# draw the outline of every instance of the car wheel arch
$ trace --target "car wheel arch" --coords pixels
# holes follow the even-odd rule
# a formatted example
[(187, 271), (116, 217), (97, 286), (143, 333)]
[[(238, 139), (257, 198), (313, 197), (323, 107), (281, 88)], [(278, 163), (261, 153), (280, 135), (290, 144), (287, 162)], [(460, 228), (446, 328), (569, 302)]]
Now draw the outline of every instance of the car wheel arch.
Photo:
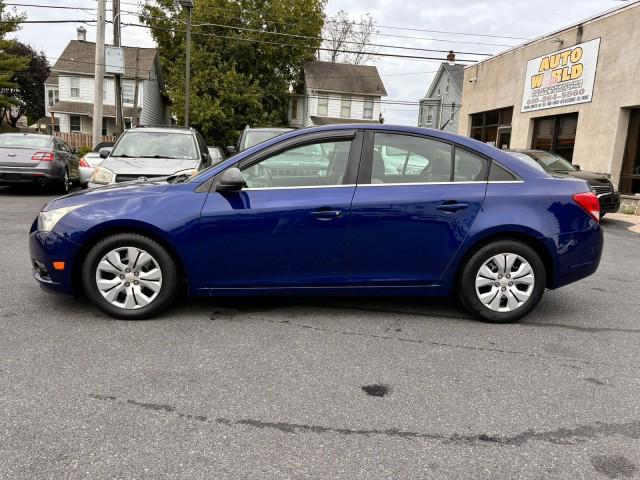
[(72, 273), (72, 283), (74, 292), (83, 293), (82, 280), (82, 267), (87, 256), (92, 247), (102, 239), (115, 234), (136, 234), (145, 236), (155, 241), (163, 247), (169, 254), (172, 258), (178, 270), (178, 277), (184, 285), (188, 288), (188, 279), (183, 261), (177, 250), (167, 238), (150, 225), (140, 223), (123, 225), (121, 224), (108, 224), (101, 228), (92, 230), (86, 233), (82, 241), (82, 245), (73, 262)]
[(475, 238), (474, 241), (469, 243), (464, 251), (460, 260), (455, 267), (455, 274), (452, 278), (454, 281), (454, 289), (457, 289), (461, 274), (466, 264), (473, 254), (486, 245), (501, 240), (512, 240), (521, 242), (532, 248), (541, 258), (545, 266), (547, 288), (553, 287), (557, 267), (553, 259), (552, 253), (541, 237), (535, 235), (529, 232), (521, 230), (513, 230), (511, 231), (501, 231), (489, 233), (479, 238)]

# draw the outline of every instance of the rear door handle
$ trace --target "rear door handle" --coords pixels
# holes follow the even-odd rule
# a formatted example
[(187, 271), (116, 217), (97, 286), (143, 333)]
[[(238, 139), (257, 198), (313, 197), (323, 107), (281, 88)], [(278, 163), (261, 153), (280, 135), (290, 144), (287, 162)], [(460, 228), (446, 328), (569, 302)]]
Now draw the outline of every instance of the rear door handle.
[(322, 209), (324, 210), (320, 210), (312, 212), (312, 215), (319, 220), (326, 221), (341, 217), (343, 212), (339, 210), (326, 210)]
[(466, 209), (469, 205), (465, 203), (460, 203), (456, 201), (447, 201), (442, 204), (436, 207), (438, 209), (442, 211), (449, 212), (456, 212), (459, 210)]

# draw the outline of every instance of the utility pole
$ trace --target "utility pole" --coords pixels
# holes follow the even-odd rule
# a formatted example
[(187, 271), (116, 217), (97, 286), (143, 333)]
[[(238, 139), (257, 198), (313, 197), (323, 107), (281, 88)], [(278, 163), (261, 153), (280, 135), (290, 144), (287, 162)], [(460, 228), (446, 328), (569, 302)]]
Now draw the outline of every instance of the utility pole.
[(105, 20), (106, 0), (98, 0), (97, 7), (97, 26), (96, 37), (95, 60), (94, 97), (93, 122), (93, 137), (92, 142), (94, 147), (101, 142), (102, 138), (103, 98), (104, 70), (104, 53), (105, 31)]
[(185, 66), (185, 94), (184, 117), (184, 123), (185, 127), (189, 127), (189, 122), (190, 90), (190, 60), (191, 38), (191, 23), (193, 0), (179, 0), (180, 5), (186, 10), (187, 19), (186, 20), (186, 43)]
[[(115, 94), (115, 105), (116, 125), (115, 134), (119, 135), (124, 131), (122, 97), (122, 79), (119, 73), (114, 74)], [(112, 0), (113, 37), (113, 47), (121, 47), (121, 28), (120, 5), (120, 0)], [(124, 60), (124, 54), (123, 56), (123, 62)]]
[(131, 122), (131, 127), (135, 127), (138, 126), (138, 98), (139, 92), (138, 88), (139, 80), (138, 74), (139, 62), (139, 53), (140, 49), (138, 47), (136, 50), (136, 59), (134, 79), (134, 87), (133, 106), (133, 110)]

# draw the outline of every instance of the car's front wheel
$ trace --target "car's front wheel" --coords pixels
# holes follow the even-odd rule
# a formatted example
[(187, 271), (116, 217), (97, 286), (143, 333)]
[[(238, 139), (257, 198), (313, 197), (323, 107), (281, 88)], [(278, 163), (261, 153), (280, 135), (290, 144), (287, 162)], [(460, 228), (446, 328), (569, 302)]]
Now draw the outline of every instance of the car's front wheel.
[(103, 239), (91, 248), (83, 264), (82, 279), (85, 292), (93, 303), (112, 317), (133, 320), (148, 318), (156, 315), (170, 306), (175, 299), (178, 292), (178, 280), (176, 266), (170, 254), (157, 242), (143, 235), (126, 233), (112, 235)]
[(471, 313), (482, 320), (498, 323), (513, 322), (528, 314), (539, 302), (544, 292), (546, 284), (546, 274), (544, 264), (536, 251), (524, 243), (512, 240), (500, 240), (481, 247), (472, 255), (464, 266), (458, 284), (458, 292), (461, 303)]

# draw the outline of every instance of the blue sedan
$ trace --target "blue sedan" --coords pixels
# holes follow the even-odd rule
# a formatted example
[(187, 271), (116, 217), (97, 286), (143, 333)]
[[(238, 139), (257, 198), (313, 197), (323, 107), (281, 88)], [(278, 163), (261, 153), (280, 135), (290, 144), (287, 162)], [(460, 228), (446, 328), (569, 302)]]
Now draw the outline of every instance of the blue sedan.
[(584, 278), (598, 269), (604, 239), (599, 223), (599, 202), (584, 180), (554, 176), (507, 153), (465, 137), (427, 129), (385, 125), (343, 125), (297, 130), (264, 142), (192, 177), (184, 175), (141, 183), (131, 182), (61, 197), (45, 205), (30, 230), (30, 251), (34, 276), (44, 288), (70, 294), (85, 294), (95, 305), (115, 318), (144, 319), (168, 309), (182, 287), (192, 296), (243, 295), (410, 295), (457, 297), (472, 314), (489, 322), (513, 322), (536, 307), (544, 292)]

